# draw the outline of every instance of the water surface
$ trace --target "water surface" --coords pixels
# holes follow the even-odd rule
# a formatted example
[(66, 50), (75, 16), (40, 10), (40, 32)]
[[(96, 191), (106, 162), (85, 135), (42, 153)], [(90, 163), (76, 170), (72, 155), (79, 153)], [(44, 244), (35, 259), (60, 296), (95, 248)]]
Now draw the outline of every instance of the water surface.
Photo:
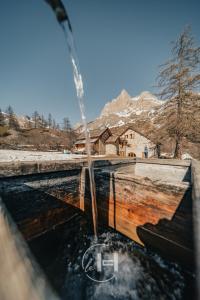
[(139, 299), (193, 299), (194, 279), (193, 274), (184, 269), (179, 265), (175, 263), (167, 261), (157, 254), (138, 245), (129, 239), (114, 231), (103, 228), (100, 229), (98, 243), (104, 243), (109, 246), (110, 251), (115, 251), (118, 253), (119, 265), (119, 269), (112, 280), (104, 283), (96, 283), (87, 277), (82, 267), (82, 257), (85, 252), (93, 243), (93, 231), (84, 218), (80, 217), (79, 218), (57, 228), (57, 229), (31, 241), (29, 245), (36, 258), (44, 270), (50, 282), (59, 295), (61, 299), (79, 300), (90, 300), (94, 299), (99, 300), (110, 300), (114, 299), (118, 300)]

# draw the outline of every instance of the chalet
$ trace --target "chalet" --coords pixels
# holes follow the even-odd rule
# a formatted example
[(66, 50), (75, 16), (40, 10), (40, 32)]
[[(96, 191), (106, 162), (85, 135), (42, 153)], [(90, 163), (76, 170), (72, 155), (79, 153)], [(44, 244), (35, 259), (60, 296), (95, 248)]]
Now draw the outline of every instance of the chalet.
[[(111, 155), (125, 157), (137, 157), (142, 158), (147, 157), (151, 157), (155, 156), (156, 149), (156, 145), (147, 137), (143, 134), (137, 131), (133, 126), (125, 125), (123, 126), (117, 127), (92, 130), (90, 132), (91, 150), (92, 154), (105, 155)], [(83, 132), (78, 138), (74, 146), (74, 151), (81, 153), (85, 153), (86, 148), (85, 141), (85, 136)]]
[(156, 145), (154, 143), (141, 133), (139, 132), (131, 126), (127, 125), (123, 126), (110, 128), (112, 135), (106, 142), (106, 154), (109, 155), (116, 154), (123, 157), (138, 157), (142, 158), (147, 157), (153, 157), (155, 154)]
[[(106, 141), (112, 134), (109, 128), (106, 128), (102, 129), (90, 130), (90, 135), (91, 149), (91, 153), (93, 154), (97, 154), (101, 155), (106, 154), (105, 147), (105, 143)], [(80, 152), (81, 153), (85, 153), (86, 149), (86, 144), (85, 135), (83, 132), (78, 138), (74, 146), (74, 151)]]

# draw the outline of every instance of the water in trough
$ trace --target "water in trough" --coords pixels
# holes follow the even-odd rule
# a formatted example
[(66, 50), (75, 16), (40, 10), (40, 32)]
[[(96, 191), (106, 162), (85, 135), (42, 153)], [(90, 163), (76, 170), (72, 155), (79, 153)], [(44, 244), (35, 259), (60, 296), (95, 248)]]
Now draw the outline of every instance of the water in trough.
[[(97, 282), (89, 278), (86, 268), (83, 268), (83, 258), (85, 253), (90, 246), (94, 244), (92, 231), (86, 220), (82, 216), (48, 233), (29, 242), (29, 245), (33, 253), (45, 272), (51, 284), (57, 292), (61, 299), (80, 300), (110, 300), (114, 299), (118, 300), (139, 299), (193, 299), (194, 283), (194, 279), (193, 274), (185, 270), (179, 265), (173, 262), (169, 262), (157, 254), (145, 248), (143, 248), (124, 236), (112, 230), (104, 228), (99, 229), (98, 243), (107, 245), (107, 247), (105, 255), (113, 254), (113, 252), (118, 253), (118, 269), (110, 280), (103, 282)], [(90, 273), (91, 277), (98, 280), (105, 279), (106, 274), (102, 274)], [(91, 266), (96, 259), (93, 254)]]

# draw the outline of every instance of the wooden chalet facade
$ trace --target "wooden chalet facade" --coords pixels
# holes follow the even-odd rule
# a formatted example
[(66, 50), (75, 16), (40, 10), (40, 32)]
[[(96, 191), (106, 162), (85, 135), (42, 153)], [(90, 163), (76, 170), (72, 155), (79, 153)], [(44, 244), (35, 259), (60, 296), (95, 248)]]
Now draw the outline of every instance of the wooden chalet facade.
[[(103, 129), (91, 130), (90, 133), (91, 149), (91, 153), (94, 154), (102, 155), (106, 154), (105, 147), (105, 143), (106, 141), (112, 134), (109, 128), (105, 128)], [(74, 146), (74, 151), (80, 152), (81, 153), (85, 153), (86, 149), (86, 146), (85, 135), (83, 132), (78, 138)]]

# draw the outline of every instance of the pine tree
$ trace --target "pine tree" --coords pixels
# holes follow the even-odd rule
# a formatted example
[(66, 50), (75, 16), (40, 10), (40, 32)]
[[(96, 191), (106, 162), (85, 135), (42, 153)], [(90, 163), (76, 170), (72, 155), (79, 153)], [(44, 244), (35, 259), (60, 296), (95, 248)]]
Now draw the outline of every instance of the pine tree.
[(49, 113), (48, 118), (48, 125), (50, 129), (52, 126), (52, 117), (51, 113)]
[(9, 105), (7, 109), (6, 108), (6, 112), (8, 115), (9, 127), (16, 130), (19, 130), (19, 124), (17, 119), (14, 113), (13, 108)]
[(8, 115), (9, 116), (14, 115), (14, 113), (13, 108), (9, 105), (6, 110), (6, 112)]
[(63, 120), (63, 130), (67, 132), (70, 132), (71, 130), (71, 125), (69, 120), (66, 116)]
[(198, 72), (198, 68), (200, 61), (200, 47), (194, 47), (194, 40), (191, 34), (191, 30), (188, 26), (180, 35), (176, 42), (173, 43), (172, 54), (172, 58), (167, 62), (161, 66), (161, 70), (158, 77), (158, 85), (161, 90), (160, 95), (165, 99), (173, 99), (175, 104), (174, 108), (175, 112), (175, 118), (171, 124), (168, 130), (171, 135), (175, 137), (175, 143), (174, 158), (181, 158), (182, 150), (182, 141), (184, 136), (187, 129), (190, 125), (191, 121), (191, 116), (185, 112), (184, 108), (188, 105), (188, 101), (191, 97), (193, 91), (199, 86), (200, 82), (200, 75)]
[(5, 121), (4, 116), (0, 108), (0, 126), (4, 126), (5, 125)]
[(25, 115), (25, 119), (26, 118), (28, 122), (27, 123), (27, 127), (26, 125), (27, 129), (31, 129), (32, 128), (31, 119), (29, 115)]
[(43, 114), (41, 116), (41, 124), (42, 128), (46, 128), (48, 126), (48, 122), (45, 118)]
[(52, 124), (52, 128), (55, 129), (56, 129), (56, 123), (55, 119), (53, 119)]
[(38, 128), (39, 115), (40, 114), (36, 111), (35, 110), (32, 117), (34, 122), (34, 127), (35, 129)]

